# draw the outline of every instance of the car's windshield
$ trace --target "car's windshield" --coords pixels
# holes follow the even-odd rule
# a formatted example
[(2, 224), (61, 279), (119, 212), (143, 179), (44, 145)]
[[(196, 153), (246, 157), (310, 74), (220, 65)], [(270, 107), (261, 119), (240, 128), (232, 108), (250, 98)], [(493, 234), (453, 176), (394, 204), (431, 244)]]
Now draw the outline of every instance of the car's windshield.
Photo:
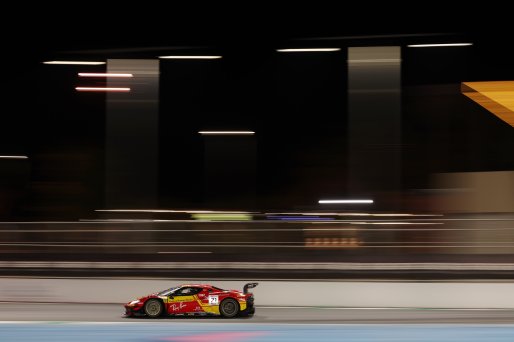
[(158, 296), (166, 296), (172, 292), (177, 289), (177, 287), (174, 287), (170, 288), (166, 290), (164, 290), (158, 293)]

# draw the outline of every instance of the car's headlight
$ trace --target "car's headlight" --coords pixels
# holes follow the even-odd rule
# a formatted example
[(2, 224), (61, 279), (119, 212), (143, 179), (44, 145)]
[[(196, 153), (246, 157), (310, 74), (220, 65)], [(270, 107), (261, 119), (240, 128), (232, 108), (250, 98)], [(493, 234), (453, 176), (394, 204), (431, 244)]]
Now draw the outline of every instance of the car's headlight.
[(130, 305), (134, 305), (139, 303), (141, 301), (137, 300), (133, 300), (135, 301), (132, 301), (128, 304)]

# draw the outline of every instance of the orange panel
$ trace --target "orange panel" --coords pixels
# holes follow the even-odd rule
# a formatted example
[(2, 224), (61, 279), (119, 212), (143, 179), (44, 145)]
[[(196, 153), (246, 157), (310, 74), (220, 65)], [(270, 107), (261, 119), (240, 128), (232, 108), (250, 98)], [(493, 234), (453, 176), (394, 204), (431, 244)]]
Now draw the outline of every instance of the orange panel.
[(505, 122), (514, 127), (514, 81), (491, 81), (487, 82), (462, 82), (461, 89), (462, 93), (498, 117)]

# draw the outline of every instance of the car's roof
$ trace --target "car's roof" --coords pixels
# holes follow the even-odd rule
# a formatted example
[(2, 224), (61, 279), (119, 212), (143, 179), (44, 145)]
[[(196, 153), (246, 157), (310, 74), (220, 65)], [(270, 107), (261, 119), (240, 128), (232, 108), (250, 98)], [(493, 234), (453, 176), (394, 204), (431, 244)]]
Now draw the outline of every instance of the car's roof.
[(188, 286), (193, 287), (212, 287), (212, 285), (206, 284), (182, 284), (178, 286), (180, 287), (184, 287)]
[(223, 291), (238, 291), (236, 290), (224, 290), (209, 284), (182, 284), (177, 287), (195, 287), (210, 288), (214, 288)]

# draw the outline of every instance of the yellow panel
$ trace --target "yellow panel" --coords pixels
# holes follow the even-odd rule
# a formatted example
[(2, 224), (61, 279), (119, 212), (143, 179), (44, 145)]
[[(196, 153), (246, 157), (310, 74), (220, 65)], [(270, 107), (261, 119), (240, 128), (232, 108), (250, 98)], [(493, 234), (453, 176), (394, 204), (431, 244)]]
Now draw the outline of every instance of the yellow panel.
[(212, 305), (201, 303), (203, 302), (199, 299), (198, 295), (194, 295), (194, 298), (200, 306), (204, 312), (213, 313), (219, 315), (220, 313), (219, 309), (219, 305)]
[(462, 82), (461, 89), (462, 93), (498, 117), (505, 122), (514, 127), (514, 81), (492, 81), (488, 82)]
[(169, 300), (170, 303), (177, 302), (188, 302), (195, 301), (195, 297), (191, 295), (192, 296), (174, 296), (173, 299)]
[(218, 305), (214, 305), (210, 306), (202, 306), (202, 308), (204, 311), (205, 312), (213, 313), (218, 315), (220, 314), (219, 307)]

